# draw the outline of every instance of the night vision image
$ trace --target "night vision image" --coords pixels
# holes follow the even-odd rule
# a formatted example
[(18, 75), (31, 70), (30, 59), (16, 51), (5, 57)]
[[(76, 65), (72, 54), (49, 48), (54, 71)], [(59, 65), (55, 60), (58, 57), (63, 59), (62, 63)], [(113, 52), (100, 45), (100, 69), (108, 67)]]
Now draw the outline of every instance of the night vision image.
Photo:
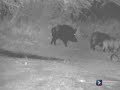
[(0, 90), (120, 90), (120, 0), (0, 0)]

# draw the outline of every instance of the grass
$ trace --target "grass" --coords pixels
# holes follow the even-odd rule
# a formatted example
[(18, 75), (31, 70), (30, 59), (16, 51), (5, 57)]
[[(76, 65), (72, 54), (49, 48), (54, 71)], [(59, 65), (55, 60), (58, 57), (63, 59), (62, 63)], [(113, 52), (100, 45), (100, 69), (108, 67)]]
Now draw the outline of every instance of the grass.
[(111, 20), (113, 19), (109, 20), (108, 20), (104, 22), (103, 21), (99, 21), (92, 23), (94, 22), (90, 23), (92, 22), (86, 23), (80, 23), (78, 29), (79, 27), (80, 32), (84, 34), (82, 35), (88, 36), (88, 39), (90, 37), (92, 32), (97, 31), (103, 32), (108, 34), (114, 37), (119, 38), (120, 36), (120, 22), (116, 20)]
[[(40, 23), (38, 22), (34, 22), (36, 21), (32, 22), (32, 21), (27, 23), (23, 21), (22, 23), (18, 23), (20, 27), (17, 27), (14, 23), (11, 27), (7, 22), (7, 24), (5, 23), (2, 25), (0, 31), (2, 31), (2, 33), (6, 34), (7, 37), (10, 38), (22, 41), (24, 41), (32, 43), (38, 42), (39, 43), (48, 42), (50, 38), (50, 31), (48, 30), (51, 30), (47, 28), (47, 31), (46, 28), (41, 28)], [(87, 37), (89, 38), (92, 32), (97, 31), (108, 33), (109, 35), (119, 38), (120, 36), (120, 23), (119, 21), (110, 19), (111, 20), (103, 21), (105, 22), (98, 20), (100, 21), (92, 22), (77, 22), (79, 23), (72, 25), (71, 23), (67, 23), (66, 21), (66, 24), (70, 25), (78, 29), (77, 36), (78, 34), (78, 38), (81, 34), (82, 37), (87, 38)], [(58, 19), (54, 20), (53, 24), (55, 24), (59, 21), (60, 24), (60, 20), (56, 20)], [(44, 26), (47, 27), (49, 26)], [(9, 36), (11, 37), (8, 37)]]

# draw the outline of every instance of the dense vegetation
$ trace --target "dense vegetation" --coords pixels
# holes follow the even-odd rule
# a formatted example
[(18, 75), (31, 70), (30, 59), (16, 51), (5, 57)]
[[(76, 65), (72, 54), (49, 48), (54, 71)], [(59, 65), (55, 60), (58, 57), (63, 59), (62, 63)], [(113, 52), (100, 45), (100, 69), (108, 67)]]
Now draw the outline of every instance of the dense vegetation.
[(77, 27), (81, 34), (83, 34), (83, 36), (87, 37), (94, 31), (98, 30), (103, 31), (112, 35), (120, 37), (119, 36), (120, 30), (119, 32), (120, 27), (119, 23), (120, 19), (120, 7), (118, 3), (118, 0), (116, 3), (115, 0), (1, 0), (0, 3), (0, 31), (4, 34), (12, 32), (16, 32), (16, 31), (22, 34), (35, 36), (33, 34), (33, 32), (40, 31), (38, 30), (35, 31), (36, 27), (37, 29), (41, 28), (40, 26), (40, 22), (41, 23), (44, 21), (48, 21), (46, 22), (53, 25), (60, 24), (68, 24), (74, 27)]

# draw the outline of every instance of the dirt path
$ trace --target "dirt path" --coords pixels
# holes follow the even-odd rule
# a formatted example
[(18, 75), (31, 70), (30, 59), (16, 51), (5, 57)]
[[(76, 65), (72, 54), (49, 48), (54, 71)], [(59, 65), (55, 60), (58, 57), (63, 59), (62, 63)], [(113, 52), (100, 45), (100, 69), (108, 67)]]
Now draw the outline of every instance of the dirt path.
[[(26, 52), (33, 53), (37, 55), (50, 56), (54, 56), (58, 57), (63, 58), (66, 60), (61, 62), (55, 61), (49, 61), (36, 59), (24, 58), (23, 59), (17, 58), (9, 58), (1, 56), (0, 59), (0, 90), (119, 90), (120, 88), (120, 83), (119, 85), (120, 79), (120, 63), (118, 62), (111, 62), (108, 58), (106, 54), (99, 52), (94, 52), (90, 50), (89, 51), (88, 42), (89, 41), (81, 40), (81, 42), (76, 44), (69, 43), (69, 47), (65, 48), (65, 47), (61, 45), (54, 46), (48, 45), (39, 46), (39, 44), (37, 45), (27, 45), (29, 44), (24, 45), (19, 43), (9, 43), (11, 44), (5, 46), (4, 48), (11, 50), (20, 51), (20, 50)], [(99, 87), (95, 85), (97, 79), (102, 79), (103, 81), (103, 86)]]

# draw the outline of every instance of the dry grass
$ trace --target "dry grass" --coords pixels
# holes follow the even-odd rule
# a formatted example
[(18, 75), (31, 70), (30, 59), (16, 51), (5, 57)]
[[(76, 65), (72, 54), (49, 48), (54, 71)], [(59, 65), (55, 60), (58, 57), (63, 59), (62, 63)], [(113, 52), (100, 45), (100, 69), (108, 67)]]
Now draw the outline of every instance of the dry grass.
[(79, 38), (79, 35), (83, 37), (84, 38), (89, 38), (92, 32), (97, 31), (98, 31), (110, 34), (110, 35), (115, 37), (118, 38), (120, 37), (120, 21), (112, 19), (107, 20), (105, 21), (99, 20), (95, 22), (82, 22), (80, 21), (76, 23), (71, 23), (73, 22), (69, 21), (64, 22), (66, 21), (63, 22), (61, 18), (59, 19), (60, 18), (52, 20), (51, 21), (50, 23), (54, 24), (52, 25), (56, 24), (54, 25), (59, 24), (64, 24), (71, 25), (73, 27), (78, 29), (78, 30), (77, 34)]
[[(2, 36), (6, 36), (7, 41), (11, 42), (10, 43), (14, 42), (14, 43), (16, 42), (17, 44), (20, 43), (24, 45), (24, 44), (28, 44), (35, 45), (33, 44), (42, 45), (47, 45), (49, 44), (51, 39), (50, 34), (50, 29), (44, 29), (47, 27), (49, 26), (45, 26), (45, 28), (43, 28), (44, 27), (40, 26), (40, 23), (36, 21), (32, 22), (32, 21), (27, 23), (23, 21), (23, 22), (18, 24), (20, 24), (20, 27), (15, 26), (15, 24), (9, 25), (9, 23), (3, 25), (0, 29), (0, 30), (4, 35)], [(86, 38), (90, 38), (92, 32), (97, 31), (103, 32), (115, 37), (118, 38), (120, 37), (120, 22), (116, 20), (108, 20), (104, 22), (100, 21), (99, 21), (92, 23), (94, 22), (86, 22), (88, 23), (79, 22), (79, 24), (74, 24), (73, 26), (70, 22), (66, 24), (71, 25), (74, 27), (77, 27), (78, 31), (77, 30), (77, 34), (76, 34), (78, 39), (81, 39), (81, 37)], [(59, 20), (55, 20), (53, 23), (53, 25), (55, 21), (55, 25), (57, 21), (61, 22)]]

